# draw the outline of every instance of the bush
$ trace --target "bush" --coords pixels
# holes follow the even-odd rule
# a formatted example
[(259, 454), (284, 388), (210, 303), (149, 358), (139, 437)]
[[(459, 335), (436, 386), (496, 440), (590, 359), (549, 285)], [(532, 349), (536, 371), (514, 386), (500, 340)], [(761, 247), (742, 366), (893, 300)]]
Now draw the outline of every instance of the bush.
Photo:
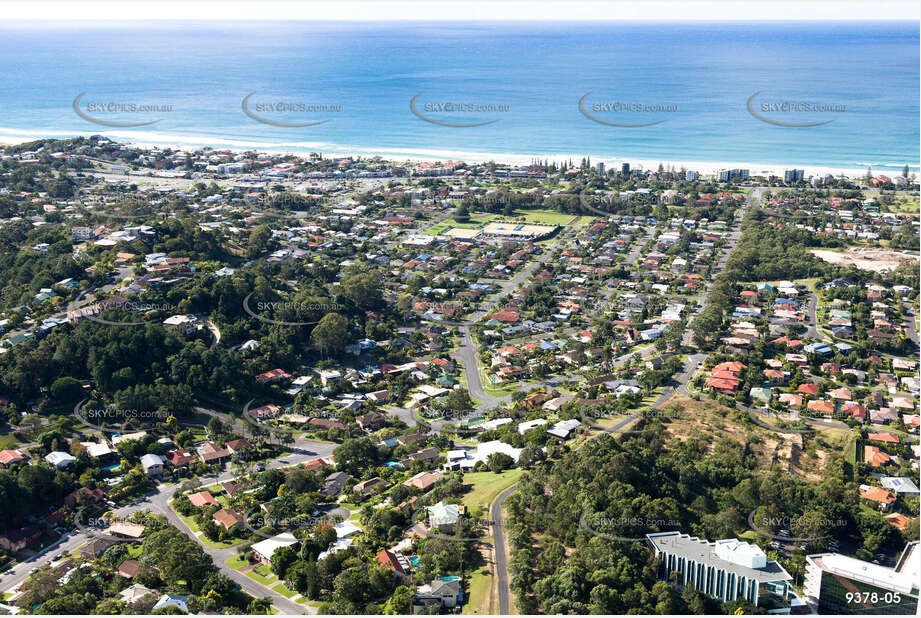
[(495, 473), (499, 473), (510, 468), (514, 467), (515, 463), (514, 459), (505, 453), (493, 453), (488, 457), (487, 464), (488, 469)]

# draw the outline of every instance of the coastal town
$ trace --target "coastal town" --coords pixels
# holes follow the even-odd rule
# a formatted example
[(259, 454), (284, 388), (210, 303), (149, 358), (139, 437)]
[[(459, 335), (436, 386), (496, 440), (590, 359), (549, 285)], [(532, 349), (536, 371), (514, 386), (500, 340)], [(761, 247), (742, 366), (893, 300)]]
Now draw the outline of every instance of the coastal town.
[(509, 165), (493, 161), (410, 161), (194, 148), (142, 147), (97, 135), (0, 147), (0, 608), (12, 614), (189, 613), (267, 614), (872, 613), (916, 614), (921, 570), (919, 539), (919, 185), (916, 173), (833, 175), (792, 168), (774, 176), (737, 168), (708, 172), (669, 165), (612, 167), (587, 158)]

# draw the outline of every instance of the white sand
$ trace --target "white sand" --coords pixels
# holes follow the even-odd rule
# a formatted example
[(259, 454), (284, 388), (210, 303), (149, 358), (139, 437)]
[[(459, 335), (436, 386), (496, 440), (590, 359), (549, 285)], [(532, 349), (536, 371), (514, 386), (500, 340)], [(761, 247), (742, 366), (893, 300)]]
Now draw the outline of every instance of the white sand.
[[(315, 142), (299, 142), (272, 145), (240, 140), (195, 136), (185, 139), (181, 136), (148, 134), (139, 139), (133, 137), (127, 140), (113, 136), (108, 139), (145, 148), (157, 147), (178, 150), (192, 150), (202, 147), (204, 138), (216, 150), (227, 150), (235, 152), (255, 151), (303, 156), (309, 151), (321, 152), (326, 157), (360, 156), (365, 158), (378, 156), (386, 160), (402, 162), (431, 162), (453, 160), (460, 160), (470, 163), (478, 163), (491, 161), (511, 165), (527, 165), (538, 159), (559, 164), (569, 161), (578, 162), (587, 154), (579, 153), (568, 155), (546, 153), (538, 154), (468, 152), (447, 150), (383, 149), (379, 150), (367, 149), (337, 150), (340, 146)], [(783, 175), (784, 170), (795, 167), (804, 169), (806, 178), (812, 175), (845, 175), (851, 177), (864, 177), (867, 168), (839, 168), (823, 166), (784, 165), (750, 162), (677, 161), (629, 158), (608, 159), (591, 156), (592, 165), (602, 162), (610, 169), (619, 169), (622, 163), (629, 163), (633, 169), (657, 170), (660, 163), (666, 168), (693, 170), (705, 175), (715, 174), (718, 170), (735, 168), (748, 169), (751, 176)], [(49, 139), (50, 136), (0, 135), (0, 144), (11, 145), (42, 139)], [(895, 171), (882, 172), (877, 168), (874, 173), (896, 174)], [(66, 139), (75, 135), (61, 135), (58, 139)]]

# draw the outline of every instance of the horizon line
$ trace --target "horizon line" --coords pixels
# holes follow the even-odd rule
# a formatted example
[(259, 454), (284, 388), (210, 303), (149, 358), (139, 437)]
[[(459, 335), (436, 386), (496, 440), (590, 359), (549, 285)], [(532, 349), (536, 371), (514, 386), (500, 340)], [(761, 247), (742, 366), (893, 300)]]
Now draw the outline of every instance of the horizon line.
[(327, 0), (269, 0), (258, 5), (259, 18), (253, 19), (253, 3), (236, 0), (221, 3), (214, 0), (166, 0), (125, 3), (114, 0), (96, 0), (74, 3), (57, 0), (34, 0), (27, 2), (17, 0), (3, 4), (5, 22), (72, 22), (82, 25), (87, 22), (172, 21), (253, 22), (285, 21), (306, 22), (512, 22), (528, 23), (551, 22), (657, 22), (697, 23), (718, 22), (878, 22), (921, 21), (921, 5), (903, 0), (888, 0), (872, 4), (851, 0), (784, 0), (744, 2), (740, 0), (653, 0), (646, 2), (635, 0), (579, 0), (563, 4), (546, 0), (527, 2), (521, 0), (471, 1), (447, 0), (435, 4), (412, 0), (345, 0), (338, 2)]

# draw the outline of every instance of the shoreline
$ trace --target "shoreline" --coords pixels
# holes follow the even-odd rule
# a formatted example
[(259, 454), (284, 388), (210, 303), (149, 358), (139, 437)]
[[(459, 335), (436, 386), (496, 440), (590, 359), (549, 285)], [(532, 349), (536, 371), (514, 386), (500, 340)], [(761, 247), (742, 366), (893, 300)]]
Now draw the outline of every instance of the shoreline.
[[(661, 164), (666, 168), (693, 170), (702, 175), (715, 175), (719, 170), (738, 168), (749, 170), (751, 176), (783, 175), (785, 169), (804, 169), (806, 179), (814, 175), (846, 176), (851, 178), (864, 177), (867, 168), (843, 167), (817, 165), (714, 161), (675, 161), (625, 157), (608, 158), (582, 153), (565, 154), (547, 153), (500, 153), (439, 150), (417, 151), (411, 148), (372, 149), (350, 148), (328, 144), (304, 142), (273, 144), (250, 142), (244, 139), (234, 140), (225, 138), (199, 139), (176, 140), (177, 136), (165, 136), (163, 140), (155, 139), (149, 140), (123, 136), (109, 136), (102, 133), (15, 136), (0, 133), (0, 146), (16, 145), (43, 139), (66, 139), (99, 135), (116, 142), (143, 148), (167, 148), (184, 151), (208, 148), (238, 153), (257, 152), (286, 155), (303, 156), (312, 151), (319, 152), (326, 158), (348, 157), (379, 158), (387, 161), (413, 163), (459, 160), (473, 164), (490, 162), (516, 166), (525, 166), (539, 159), (559, 164), (570, 160), (576, 162), (587, 156), (594, 165), (601, 162), (610, 169), (619, 168), (622, 163), (629, 163), (633, 169), (654, 170)], [(872, 167), (874, 174), (901, 175), (903, 164), (897, 166), (880, 164)], [(921, 165), (909, 163), (910, 172), (917, 173)]]

